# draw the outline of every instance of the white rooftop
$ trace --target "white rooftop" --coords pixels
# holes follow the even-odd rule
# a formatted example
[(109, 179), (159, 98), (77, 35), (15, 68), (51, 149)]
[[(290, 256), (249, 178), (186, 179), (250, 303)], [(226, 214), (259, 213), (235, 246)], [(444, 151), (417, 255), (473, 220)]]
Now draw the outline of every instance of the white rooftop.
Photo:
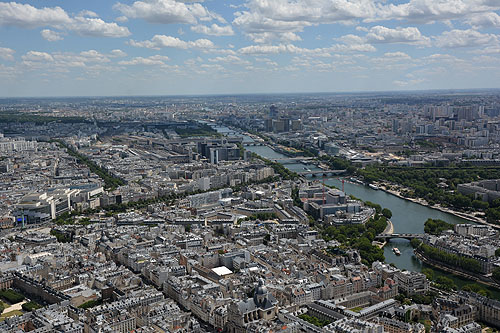
[(216, 273), (217, 275), (222, 276), (228, 275), (234, 273), (231, 270), (224, 266), (220, 266), (220, 267), (213, 268), (212, 271)]

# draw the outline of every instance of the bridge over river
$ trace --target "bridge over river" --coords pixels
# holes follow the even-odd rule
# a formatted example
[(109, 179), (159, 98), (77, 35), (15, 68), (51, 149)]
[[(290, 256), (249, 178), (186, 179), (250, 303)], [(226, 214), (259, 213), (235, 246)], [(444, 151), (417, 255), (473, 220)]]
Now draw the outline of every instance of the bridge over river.
[(410, 240), (414, 238), (422, 240), (424, 238), (424, 234), (408, 233), (393, 233), (391, 234), (380, 234), (375, 237), (378, 240), (388, 240), (396, 238), (400, 238)]
[(345, 170), (321, 170), (313, 171), (309, 170), (309, 171), (298, 172), (299, 175), (304, 176), (317, 176), (319, 175), (330, 176), (343, 174), (347, 171)]

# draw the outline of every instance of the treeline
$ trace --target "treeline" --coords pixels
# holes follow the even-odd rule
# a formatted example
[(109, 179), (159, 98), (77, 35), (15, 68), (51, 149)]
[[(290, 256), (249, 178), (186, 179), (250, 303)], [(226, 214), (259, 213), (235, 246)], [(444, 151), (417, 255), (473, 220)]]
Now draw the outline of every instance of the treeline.
[(286, 154), (295, 155), (299, 155), (307, 157), (317, 157), (321, 161), (328, 165), (332, 170), (347, 170), (347, 173), (353, 174), (357, 169), (351, 162), (343, 158), (326, 155), (319, 156), (319, 151), (318, 149), (306, 147), (304, 144), (282, 140), (278, 140), (277, 143), (281, 145), (299, 150), (300, 152), (295, 154), (288, 152)]
[(125, 185), (125, 182), (120, 178), (114, 176), (110, 173), (104, 168), (99, 166), (94, 162), (86, 156), (79, 153), (75, 150), (60, 140), (56, 140), (56, 142), (67, 150), (68, 154), (76, 158), (78, 162), (87, 166), (90, 170), (92, 172), (99, 176), (103, 180), (105, 184), (105, 188), (110, 191), (114, 190), (119, 186)]
[(21, 294), (11, 289), (3, 289), (5, 290), (0, 290), (0, 297), (11, 304), (15, 304), (20, 302), (24, 300), (25, 297)]
[[(428, 280), (433, 282), (435, 287), (443, 290), (450, 291), (459, 289), (455, 282), (451, 278), (441, 275), (436, 274), (435, 271), (429, 268), (424, 268), (422, 271), (423, 274), (425, 274)], [(464, 285), (460, 288), (462, 291), (474, 292), (487, 297), (491, 297), (491, 292), (486, 286), (475, 283), (472, 283)]]
[(292, 189), (291, 196), (292, 197), (294, 206), (301, 207), (299, 208), (303, 209), (303, 203), (301, 199), (300, 198), (299, 193), (299, 189), (300, 188), (296, 187)]
[(298, 178), (299, 177), (297, 173), (291, 171), (281, 164), (262, 157), (254, 153), (252, 153), (253, 157), (256, 158), (260, 159), (268, 166), (273, 168), (274, 172), (278, 174), (285, 180), (294, 180)]
[(205, 124), (190, 124), (191, 127), (181, 128), (179, 127), (175, 128), (175, 132), (182, 138), (198, 136), (221, 136), (221, 134), (220, 134), (210, 126)]
[(489, 205), (487, 202), (483, 202), (483, 204), (486, 204), (484, 208), (487, 221), (493, 223), (498, 223), (499, 220), (500, 222), (500, 199), (495, 199)]
[[(370, 183), (376, 181), (386, 181), (398, 184), (412, 190), (402, 193), (404, 196), (424, 199), (431, 205), (438, 203), (444, 206), (452, 207), (458, 209), (464, 209), (487, 210), (490, 205), (486, 202), (476, 200), (472, 197), (457, 192), (457, 184), (467, 183), (481, 179), (496, 179), (500, 178), (500, 168), (496, 167), (466, 167), (462, 166), (438, 167), (426, 166), (428, 167), (401, 167), (381, 165), (372, 165), (362, 169), (358, 169), (357, 173), (362, 176), (366, 182)], [(490, 212), (490, 216), (500, 217), (500, 210)], [(500, 208), (500, 202), (494, 205)]]
[(71, 237), (54, 229), (53, 228), (50, 232), (50, 234), (56, 237), (57, 241), (57, 242), (64, 243), (68, 243), (72, 241)]
[(420, 252), (426, 257), (433, 260), (441, 262), (449, 266), (453, 267), (457, 267), (465, 271), (480, 274), (482, 273), (480, 264), (477, 260), (470, 258), (465, 257), (443, 251), (431, 246), (422, 243), (418, 249), (419, 253)]
[(275, 213), (257, 213), (251, 215), (244, 219), (253, 221), (258, 220), (264, 221), (268, 220), (277, 219), (278, 217), (279, 216)]
[(325, 163), (333, 170), (346, 170), (347, 174), (352, 174), (356, 172), (357, 168), (349, 161), (345, 159), (337, 157), (335, 157), (327, 155), (321, 155), (323, 156), (319, 156), (319, 161), (320, 160)]
[(91, 300), (84, 303), (78, 306), (78, 308), (84, 309), (88, 309), (99, 305), (103, 304), (103, 300), (102, 299), (98, 299), (96, 300)]
[(444, 231), (448, 230), (452, 230), (454, 229), (454, 225), (439, 219), (433, 219), (429, 218), (424, 224), (424, 232), (428, 234), (435, 235), (439, 235)]
[(30, 301), (30, 302), (23, 303), (22, 306), (21, 306), (24, 311), (29, 312), (42, 308), (43, 306), (34, 301)]
[(69, 123), (89, 123), (90, 121), (80, 117), (59, 117), (38, 115), (18, 113), (0, 113), (0, 123), (25, 123), (29, 122), (37, 124), (44, 124), (52, 122)]
[(318, 327), (322, 327), (326, 326), (331, 323), (329, 320), (320, 319), (316, 317), (308, 315), (309, 314), (302, 314), (297, 317), (309, 323)]
[(322, 230), (320, 230), (322, 236), (325, 241), (336, 240), (344, 246), (354, 248), (358, 250), (361, 256), (363, 263), (370, 266), (375, 261), (385, 261), (383, 250), (372, 244), (376, 236), (384, 231), (387, 226), (387, 217), (378, 215), (371, 219), (365, 224), (341, 226), (329, 226)]
[[(59, 225), (64, 225), (75, 224), (75, 217), (79, 215), (90, 215), (102, 211), (106, 212), (106, 216), (110, 217), (117, 213), (122, 213), (126, 212), (130, 209), (143, 209), (153, 204), (164, 203), (167, 205), (172, 205), (176, 200), (184, 198), (190, 195), (199, 194), (219, 190), (226, 187), (220, 187), (218, 188), (214, 188), (204, 191), (199, 190), (181, 193), (170, 193), (167, 195), (146, 199), (140, 199), (136, 201), (130, 201), (126, 203), (113, 204), (93, 209), (88, 209), (82, 212), (76, 211), (66, 212), (57, 217), (54, 222)], [(250, 181), (230, 188), (235, 192), (240, 191), (242, 187), (254, 184), (258, 184), (272, 182), (278, 180), (276, 177), (269, 177), (259, 181)], [(87, 225), (91, 223), (88, 218), (83, 218), (77, 223), (83, 225)], [(64, 242), (64, 237), (60, 239)]]
[(293, 148), (299, 151), (300, 152), (295, 153), (287, 152), (287, 154), (290, 154), (294, 156), (298, 156), (313, 157), (317, 156), (319, 152), (318, 150), (305, 147), (305, 145), (295, 142), (286, 141), (282, 140), (278, 140), (277, 143), (284, 146), (288, 147)]

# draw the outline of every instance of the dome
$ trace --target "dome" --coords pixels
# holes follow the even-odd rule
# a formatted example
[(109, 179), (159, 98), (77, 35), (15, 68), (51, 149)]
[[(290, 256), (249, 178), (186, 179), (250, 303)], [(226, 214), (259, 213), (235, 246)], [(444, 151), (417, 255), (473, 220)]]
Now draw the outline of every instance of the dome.
[(266, 286), (264, 285), (264, 281), (261, 279), (260, 278), (258, 285), (255, 290), (255, 295), (267, 295), (268, 293)]

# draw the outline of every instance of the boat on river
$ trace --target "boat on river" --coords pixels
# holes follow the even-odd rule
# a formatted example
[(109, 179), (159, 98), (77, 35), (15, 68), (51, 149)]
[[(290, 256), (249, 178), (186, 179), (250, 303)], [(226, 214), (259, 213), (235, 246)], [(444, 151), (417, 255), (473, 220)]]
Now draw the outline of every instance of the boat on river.
[(369, 184), (368, 186), (372, 189), (374, 190), (378, 190), (379, 188), (379, 187), (373, 184)]
[(399, 249), (395, 247), (392, 249), (394, 253), (398, 256), (402, 254), (401, 253)]

